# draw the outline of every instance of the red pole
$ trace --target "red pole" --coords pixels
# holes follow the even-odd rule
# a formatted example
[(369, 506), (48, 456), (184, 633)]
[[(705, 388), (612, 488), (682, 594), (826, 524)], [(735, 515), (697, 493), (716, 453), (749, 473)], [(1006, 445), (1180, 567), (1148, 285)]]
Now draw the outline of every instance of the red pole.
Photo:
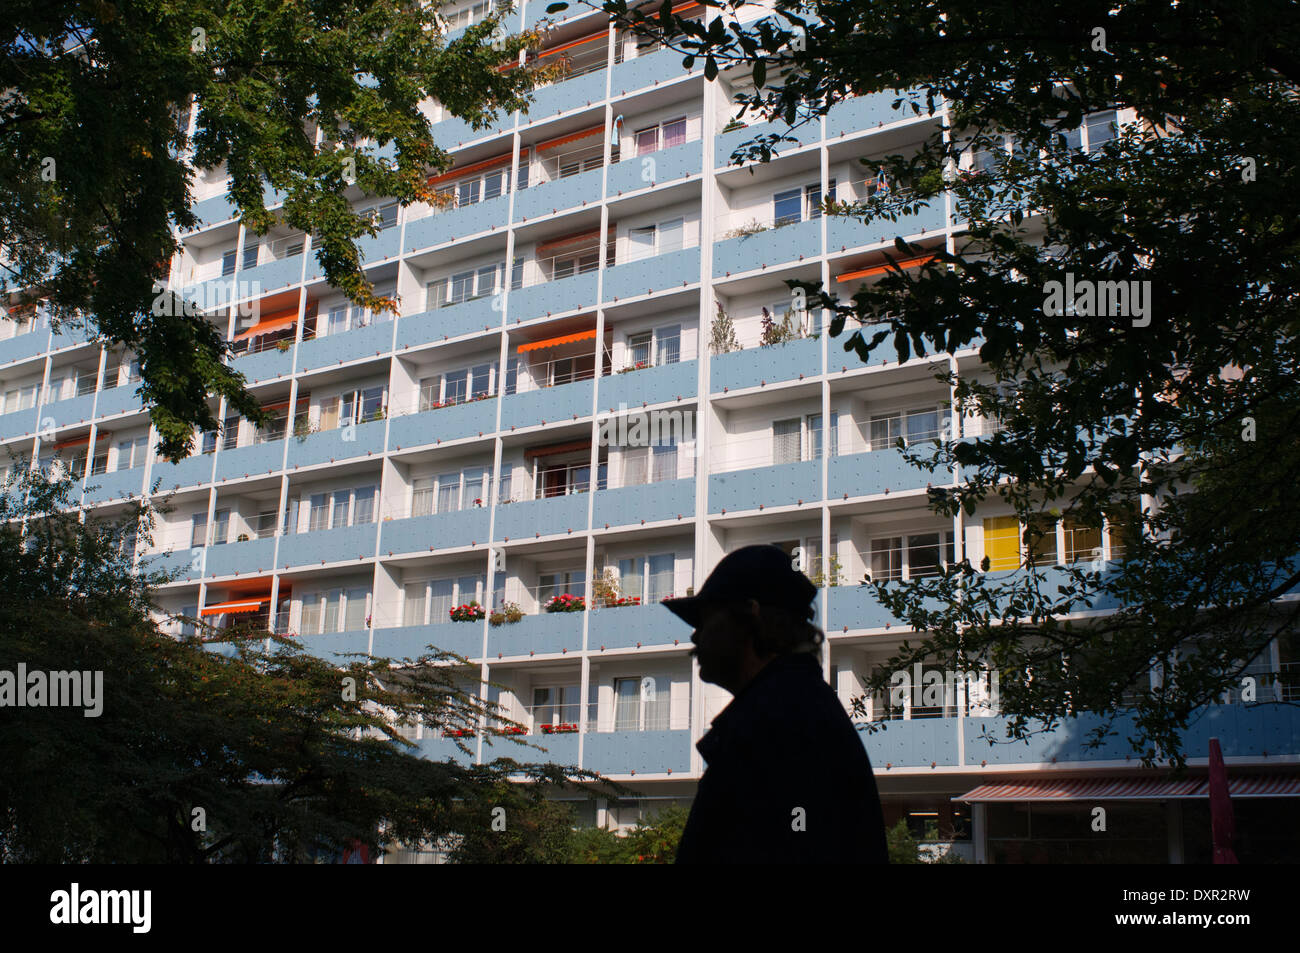
[(1218, 738), (1211, 738), (1209, 742), (1209, 775), (1208, 780), (1213, 849), (1213, 864), (1238, 864), (1233, 845), (1236, 836), (1234, 815), (1231, 804), (1226, 769)]

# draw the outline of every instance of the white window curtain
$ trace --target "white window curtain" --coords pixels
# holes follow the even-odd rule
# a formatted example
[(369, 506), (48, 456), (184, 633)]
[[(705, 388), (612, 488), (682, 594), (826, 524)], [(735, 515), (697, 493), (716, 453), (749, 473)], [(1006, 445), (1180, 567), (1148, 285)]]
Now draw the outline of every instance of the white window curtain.
[(785, 420), (773, 421), (773, 461), (774, 465), (797, 462), (800, 460), (801, 430), (802, 421), (798, 418)]

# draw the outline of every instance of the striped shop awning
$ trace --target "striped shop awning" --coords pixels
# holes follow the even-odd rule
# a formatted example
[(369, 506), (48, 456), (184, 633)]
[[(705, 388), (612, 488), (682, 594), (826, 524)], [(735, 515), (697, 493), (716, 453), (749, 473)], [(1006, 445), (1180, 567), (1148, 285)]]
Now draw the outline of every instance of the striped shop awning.
[[(967, 802), (1082, 801), (1109, 800), (1161, 800), (1208, 798), (1208, 781), (1205, 777), (1177, 779), (1122, 777), (1101, 777), (1073, 779), (1039, 779), (985, 784), (951, 800)], [(1229, 779), (1229, 793), (1231, 797), (1252, 798), (1277, 797), (1300, 797), (1300, 775), (1247, 775)]]

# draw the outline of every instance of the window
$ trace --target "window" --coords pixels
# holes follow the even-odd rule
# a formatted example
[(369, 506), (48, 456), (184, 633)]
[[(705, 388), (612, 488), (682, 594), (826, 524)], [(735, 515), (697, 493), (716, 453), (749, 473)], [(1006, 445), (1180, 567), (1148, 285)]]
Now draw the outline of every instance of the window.
[(952, 564), (955, 558), (952, 534), (948, 532), (933, 532), (876, 538), (871, 541), (870, 573), (872, 580), (877, 582), (921, 578), (939, 575), (944, 567)]
[[(806, 185), (804, 191), (806, 210), (806, 218), (810, 220), (820, 218), (822, 213), (822, 197), (820, 184)], [(837, 194), (836, 180), (832, 177), (828, 182), (828, 197), (830, 202), (835, 202)]]
[(932, 408), (921, 408), (913, 410), (873, 416), (870, 421), (871, 451), (895, 448), (901, 436), (908, 447), (918, 443), (943, 438), (946, 412)]
[(1102, 559), (1102, 531), (1100, 526), (1087, 526), (1072, 517), (1066, 517), (1064, 526), (1065, 560), (1067, 564), (1096, 561)]
[(657, 445), (647, 448), (650, 452), (651, 472), (650, 476), (651, 482), (660, 482), (677, 479), (678, 471), (678, 460), (676, 440), (675, 435), (671, 435), (665, 439), (661, 439)]
[(1085, 126), (1087, 137), (1087, 151), (1092, 152), (1101, 148), (1108, 142), (1117, 137), (1117, 114), (1115, 110), (1107, 110), (1089, 115), (1085, 122)]
[(504, 281), (505, 263), (502, 261), (455, 273), (447, 279), (438, 279), (427, 286), (428, 291), (427, 306), (430, 309), (457, 304), (488, 296), (499, 290)]
[(552, 599), (560, 595), (569, 594), (581, 597), (585, 595), (585, 571), (580, 569), (573, 570), (560, 570), (539, 574), (538, 601), (539, 607), (543, 607)]
[(419, 478), (413, 481), (411, 512), (412, 517), (426, 516), (433, 513), (435, 492), (436, 492), (436, 478), (430, 477), (426, 478)]
[(230, 522), (230, 509), (220, 509), (215, 511), (213, 521), (213, 532), (212, 545), (218, 545), (225, 544), (228, 540), (228, 534)]
[(681, 325), (671, 325), (660, 328), (638, 332), (629, 335), (627, 339), (628, 356), (627, 361), (627, 368), (642, 368), (680, 362), (681, 356)]
[(368, 210), (367, 215), (375, 226), (381, 231), (394, 227), (398, 224), (398, 213), (399, 205), (395, 200)]
[(645, 331), (628, 337), (629, 363), (635, 367), (650, 366), (653, 342), (653, 331)]
[(326, 334), (329, 335), (339, 334), (347, 330), (348, 324), (348, 306), (340, 304), (332, 307), (329, 312), (326, 323)]
[(687, 131), (687, 119), (682, 117), (639, 130), (635, 133), (636, 155), (643, 156), (659, 150), (673, 147), (685, 143)]
[(631, 229), (628, 238), (628, 260), (633, 261), (655, 255), (656, 226), (651, 225)]
[(673, 595), (675, 558), (673, 553), (648, 556), (648, 569), (646, 602), (651, 603), (657, 603)]
[(438, 476), (438, 499), (437, 512), (442, 513), (455, 512), (461, 510), (461, 476), (458, 472)]
[(580, 686), (576, 684), (552, 686), (534, 686), (533, 691), (533, 701), (531, 712), (534, 729), (539, 729), (543, 726), (552, 726), (564, 724), (577, 724), (581, 717)]
[(303, 635), (344, 631), (359, 631), (367, 628), (370, 591), (367, 587), (339, 588), (311, 594), (304, 597), (302, 602), (301, 629)]
[(362, 423), (382, 417), (384, 388), (380, 385), (327, 398), (321, 402), (320, 430), (328, 430), (356, 423)]
[(242, 263), (242, 269), (246, 270), (256, 267), (258, 263), (260, 251), (260, 242), (254, 242), (248, 246), (247, 244), (243, 250)]
[(794, 418), (785, 420), (774, 421), (772, 426), (773, 432), (773, 461), (774, 465), (797, 462), (800, 460), (802, 418)]
[(191, 536), (191, 547), (196, 548), (206, 545), (207, 535), (207, 517), (206, 513), (194, 514), (191, 518), (192, 527)]
[(795, 188), (776, 193), (773, 198), (773, 207), (774, 225), (779, 226), (800, 222), (802, 218), (802, 190)]
[[(821, 458), (822, 452), (822, 415), (817, 414), (808, 416), (808, 423), (810, 447), (809, 459), (815, 460)], [(830, 453), (832, 457), (838, 456), (838, 412), (832, 412), (831, 417), (830, 440)]]
[(223, 422), (222, 431), (223, 436), (221, 446), (223, 450), (238, 448), (241, 417), (237, 416), (227, 416)]
[(640, 731), (667, 730), (669, 724), (670, 684), (668, 679), (658, 676), (647, 675), (629, 678), (615, 678), (614, 683), (615, 709), (614, 731)]
[(148, 435), (142, 435), (132, 439), (118, 441), (115, 465), (115, 470), (127, 470), (145, 465), (148, 449)]
[(639, 598), (644, 599), (644, 557), (622, 558), (618, 561), (619, 591), (623, 598)]
[(307, 504), (309, 509), (308, 531), (312, 532), (352, 525), (362, 525), (374, 522), (377, 488), (373, 485), (312, 494)]
[(221, 262), (222, 262), (221, 273), (222, 277), (232, 276), (235, 273), (237, 260), (237, 251), (233, 248), (223, 252)]

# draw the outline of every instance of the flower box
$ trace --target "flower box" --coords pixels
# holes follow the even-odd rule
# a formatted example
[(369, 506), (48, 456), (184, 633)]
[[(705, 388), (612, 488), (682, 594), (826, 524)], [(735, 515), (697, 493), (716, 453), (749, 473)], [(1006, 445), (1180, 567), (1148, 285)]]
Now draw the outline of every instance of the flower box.
[(566, 593), (555, 596), (544, 605), (544, 611), (548, 613), (567, 612), (580, 612), (585, 610), (585, 601), (582, 597)]
[(467, 622), (480, 621), (486, 617), (486, 609), (475, 601), (470, 603), (454, 607), (449, 610), (449, 618), (455, 622)]
[(560, 723), (558, 724), (542, 724), (541, 729), (543, 734), (572, 733), (577, 733), (580, 727), (575, 723)]

